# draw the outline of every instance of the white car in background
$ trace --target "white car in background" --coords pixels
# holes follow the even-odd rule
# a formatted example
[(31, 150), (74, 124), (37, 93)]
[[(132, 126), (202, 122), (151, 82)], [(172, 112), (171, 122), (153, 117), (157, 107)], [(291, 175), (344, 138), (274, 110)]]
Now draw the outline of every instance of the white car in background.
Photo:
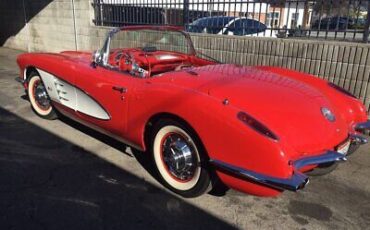
[(276, 35), (279, 31), (268, 29), (266, 25), (256, 20), (243, 17), (221, 16), (215, 16), (213, 17), (206, 17), (198, 19), (193, 22), (186, 27), (186, 31), (192, 33), (199, 33), (216, 34), (225, 35), (248, 36), (273, 37), (277, 37)]

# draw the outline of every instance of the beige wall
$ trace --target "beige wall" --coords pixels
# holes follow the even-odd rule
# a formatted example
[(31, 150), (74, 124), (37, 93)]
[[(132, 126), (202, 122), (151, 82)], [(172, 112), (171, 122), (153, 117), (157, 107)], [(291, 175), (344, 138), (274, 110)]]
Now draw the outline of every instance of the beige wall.
[[(347, 89), (363, 100), (370, 112), (370, 45), (357, 43), (304, 40), (281, 39), (252, 37), (245, 37), (193, 34), (192, 38), (197, 49), (224, 62), (236, 63), (246, 65), (268, 65), (279, 66), (313, 74), (334, 82)], [(89, 0), (75, 0), (75, 8), (76, 30), (74, 26), (72, 0), (54, 0), (44, 8), (14, 35), (9, 37), (4, 45), (11, 48), (34, 51), (47, 51), (52, 52), (64, 50), (74, 50), (76, 46), (80, 50), (93, 50), (101, 47), (107, 32), (110, 28), (95, 27), (92, 22), (94, 12)]]

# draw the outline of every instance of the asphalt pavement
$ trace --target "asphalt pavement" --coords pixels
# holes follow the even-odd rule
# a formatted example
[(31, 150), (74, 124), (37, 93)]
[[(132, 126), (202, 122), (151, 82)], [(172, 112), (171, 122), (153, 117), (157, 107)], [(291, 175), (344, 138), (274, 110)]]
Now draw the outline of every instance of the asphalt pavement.
[(19, 71), (16, 64), (16, 56), (22, 51), (0, 48), (0, 229), (89, 229), (236, 229), (370, 229), (370, 145), (362, 146), (346, 163), (340, 164), (336, 171), (326, 176), (312, 178), (310, 184), (303, 190), (297, 193), (287, 192), (276, 198), (260, 198), (230, 190), (223, 194), (209, 194), (193, 199), (183, 199), (168, 191), (159, 184), (153, 175), (151, 165), (147, 156), (105, 136), (65, 118), (53, 121), (44, 120), (33, 114), (23, 88), (15, 79)]

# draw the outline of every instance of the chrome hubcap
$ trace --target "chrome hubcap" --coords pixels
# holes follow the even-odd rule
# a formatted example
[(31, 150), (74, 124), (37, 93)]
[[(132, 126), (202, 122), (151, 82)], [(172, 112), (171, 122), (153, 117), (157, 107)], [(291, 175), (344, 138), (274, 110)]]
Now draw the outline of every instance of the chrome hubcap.
[(163, 159), (164, 163), (166, 164), (167, 168), (171, 175), (178, 179), (183, 181), (190, 180), (193, 176), (195, 172), (196, 168), (196, 158), (193, 154), (194, 150), (191, 144), (187, 141), (188, 140), (179, 134), (171, 133), (164, 140), (162, 149)]
[(44, 108), (48, 108), (50, 105), (50, 101), (45, 88), (43, 84), (40, 82), (39, 81), (35, 88), (34, 95), (35, 99), (39, 105), (43, 107)]

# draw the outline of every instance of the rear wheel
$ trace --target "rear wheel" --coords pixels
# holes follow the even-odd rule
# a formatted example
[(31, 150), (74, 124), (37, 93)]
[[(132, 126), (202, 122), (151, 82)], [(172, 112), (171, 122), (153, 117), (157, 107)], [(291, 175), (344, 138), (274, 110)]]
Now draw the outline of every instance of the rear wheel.
[(35, 113), (39, 116), (43, 118), (52, 120), (57, 118), (57, 115), (51, 104), (51, 102), (46, 90), (46, 89), (40, 77), (37, 72), (32, 72), (29, 76), (28, 87), (27, 91), (29, 98), (31, 106)]
[(152, 151), (155, 164), (163, 184), (172, 191), (184, 197), (194, 197), (199, 196), (206, 192), (210, 185), (210, 174), (206, 165), (207, 158), (201, 144), (192, 130), (183, 125), (178, 122), (169, 120), (163, 120), (154, 125), (152, 135)]

